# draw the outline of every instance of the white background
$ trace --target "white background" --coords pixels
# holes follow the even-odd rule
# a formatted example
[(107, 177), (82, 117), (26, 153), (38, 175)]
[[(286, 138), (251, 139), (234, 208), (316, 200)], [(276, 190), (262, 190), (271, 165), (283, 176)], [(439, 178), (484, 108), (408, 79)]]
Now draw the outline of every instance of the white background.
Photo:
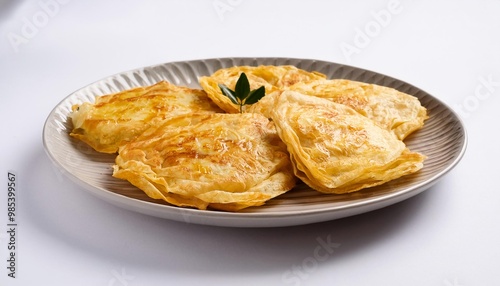
[[(0, 285), (216, 285), (434, 285), (445, 286), (500, 285), (500, 194), (498, 185), (500, 152), (498, 114), (500, 87), (500, 0), (460, 1), (272, 1), (264, 0), (124, 1), (0, 0), (0, 153), (0, 231)], [(64, 177), (51, 163), (43, 148), (41, 137), (44, 121), (54, 106), (72, 92), (99, 79), (122, 71), (165, 62), (229, 56), (309, 58), (343, 63), (383, 73), (415, 85), (440, 99), (460, 114), (468, 132), (468, 149), (460, 164), (429, 190), (409, 200), (377, 211), (335, 221), (295, 227), (260, 229), (221, 228), (169, 221), (132, 212), (108, 204), (86, 192)], [(15, 280), (7, 277), (7, 171), (17, 173), (18, 262)], [(319, 241), (335, 243), (337, 247), (323, 259), (314, 259), (315, 250), (321, 245)]]

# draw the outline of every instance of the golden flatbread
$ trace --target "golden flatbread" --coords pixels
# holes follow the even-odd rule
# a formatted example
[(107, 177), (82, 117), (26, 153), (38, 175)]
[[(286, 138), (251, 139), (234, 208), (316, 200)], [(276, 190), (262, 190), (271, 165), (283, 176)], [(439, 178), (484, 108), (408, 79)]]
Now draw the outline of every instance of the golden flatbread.
[(411, 151), (389, 131), (380, 127), (371, 120), (361, 115), (350, 107), (321, 98), (301, 94), (295, 91), (285, 91), (276, 98), (271, 114), (272, 119), (275, 123), (279, 135), (288, 148), (294, 168), (295, 175), (312, 188), (321, 192), (338, 194), (357, 191), (363, 188), (372, 187), (414, 172), (422, 168), (425, 156)]
[(145, 192), (151, 198), (164, 200), (178, 206), (202, 209), (210, 208), (222, 210), (235, 211), (252, 206), (258, 206), (275, 197), (293, 188), (296, 180), (285, 145), (278, 136), (273, 123), (260, 114), (206, 114), (180, 116), (166, 120), (159, 126), (150, 128), (135, 140), (120, 148), (114, 168), (113, 176), (130, 182)]
[(424, 120), (428, 118), (426, 110), (420, 103), (418, 98), (389, 87), (349, 80), (341, 79), (335, 79), (331, 80), (319, 80), (307, 82), (300, 82), (288, 88), (305, 94), (328, 99), (334, 102), (346, 105), (352, 108), (361, 114), (369, 118), (382, 127), (393, 132), (399, 139), (403, 139), (416, 130), (420, 129), (424, 124)]
[[(305, 82), (314, 80), (325, 79), (326, 76), (318, 72), (309, 72), (290, 65), (278, 66), (268, 66), (263, 65), (259, 66), (237, 66), (218, 70), (210, 76), (201, 77), (199, 81), (201, 86), (207, 93), (210, 98), (222, 109), (229, 113), (240, 113), (239, 106), (235, 104), (221, 92), (218, 84), (223, 84), (234, 90), (236, 83), (239, 78), (241, 73), (245, 73), (249, 81), (251, 90), (264, 86), (267, 94), (277, 90), (284, 89), (299, 82)], [(249, 106), (244, 106), (243, 109), (244, 110)]]
[(176, 115), (197, 112), (207, 112), (211, 113), (222, 112), (207, 96), (203, 90), (177, 86), (164, 81), (161, 81), (154, 85), (145, 87), (140, 87), (112, 94), (97, 97), (94, 103), (87, 102), (74, 106), (71, 116), (73, 124), (73, 129), (70, 135), (85, 142), (97, 151), (105, 153), (115, 153), (119, 147), (134, 139), (149, 127), (154, 126), (157, 122)]

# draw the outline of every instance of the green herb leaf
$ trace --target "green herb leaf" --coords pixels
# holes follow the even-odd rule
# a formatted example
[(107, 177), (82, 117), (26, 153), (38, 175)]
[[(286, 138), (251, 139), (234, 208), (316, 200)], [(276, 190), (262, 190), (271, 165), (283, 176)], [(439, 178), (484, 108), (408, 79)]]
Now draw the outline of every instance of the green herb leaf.
[(220, 88), (222, 93), (231, 100), (232, 103), (239, 105), (240, 103), (236, 96), (235, 97), (234, 91), (233, 91), (226, 86), (222, 84), (218, 84), (219, 88)]
[(250, 91), (250, 85), (247, 77), (245, 73), (241, 73), (241, 74), (235, 86), (235, 93), (236, 97), (243, 101), (248, 95)]
[(244, 102), (245, 105), (249, 104), (253, 104), (257, 102), (263, 97), (265, 96), (265, 88), (266, 87), (262, 86), (260, 88), (253, 90), (250, 92)]
[(241, 73), (241, 74), (235, 86), (235, 90), (234, 91), (230, 89), (224, 84), (218, 84), (221, 91), (224, 95), (230, 99), (233, 104), (239, 105), (240, 114), (244, 105), (253, 104), (259, 101), (263, 97), (265, 96), (265, 88), (266, 87), (262, 86), (257, 89), (253, 90), (250, 89), (250, 85), (247, 77), (245, 73)]

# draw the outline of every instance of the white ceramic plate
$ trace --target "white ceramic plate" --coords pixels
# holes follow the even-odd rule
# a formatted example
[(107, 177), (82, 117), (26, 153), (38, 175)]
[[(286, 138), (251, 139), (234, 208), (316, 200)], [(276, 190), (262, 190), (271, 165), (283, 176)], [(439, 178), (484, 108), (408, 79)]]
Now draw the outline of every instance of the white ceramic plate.
[[(467, 140), (464, 126), (453, 111), (437, 99), (425, 92), (405, 82), (374, 72), (350, 66), (316, 60), (284, 58), (219, 58), (168, 63), (136, 69), (110, 76), (87, 86), (71, 94), (56, 106), (47, 118), (43, 132), (43, 141), (47, 154), (62, 172), (86, 190), (109, 202), (127, 209), (150, 215), (184, 222), (220, 226), (243, 227), (269, 227), (299, 225), (336, 219), (375, 210), (401, 201), (416, 195), (432, 186), (458, 163), (465, 152)], [(97, 153), (85, 144), (68, 136), (72, 123), (68, 118), (73, 104), (95, 101), (93, 97), (136, 87), (153, 84), (163, 79), (175, 84), (199, 88), (198, 80), (200, 76), (209, 75), (221, 68), (239, 65), (293, 65), (302, 69), (324, 73), (329, 78), (343, 78), (388, 86), (418, 97), (423, 105), (427, 108), (430, 116), (422, 129), (409, 136), (405, 142), (411, 150), (420, 152), (428, 156), (423, 169), (416, 173), (390, 182), (380, 186), (349, 194), (339, 195), (327, 195), (316, 192), (303, 184), (298, 185), (295, 189), (279, 197), (269, 201), (265, 206), (249, 208), (241, 212), (235, 213), (209, 210), (205, 211), (175, 207), (161, 201), (151, 199), (126, 181), (115, 179), (111, 175), (115, 156)]]

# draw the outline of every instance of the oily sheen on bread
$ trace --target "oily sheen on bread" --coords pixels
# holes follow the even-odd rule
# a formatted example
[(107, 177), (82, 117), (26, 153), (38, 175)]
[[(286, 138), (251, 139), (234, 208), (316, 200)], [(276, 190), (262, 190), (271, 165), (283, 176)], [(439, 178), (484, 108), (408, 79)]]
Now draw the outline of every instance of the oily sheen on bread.
[(417, 171), (421, 168), (425, 156), (411, 151), (389, 131), (380, 127), (371, 120), (361, 115), (350, 107), (324, 99), (301, 94), (295, 91), (283, 91), (276, 100), (271, 116), (276, 125), (279, 136), (287, 146), (290, 154), (296, 176), (315, 190), (326, 193), (334, 193), (338, 194), (356, 191), (365, 188), (382, 184), (386, 182)]
[(153, 85), (135, 88), (112, 94), (97, 97), (94, 103), (85, 102), (81, 104), (73, 106), (71, 117), (73, 125), (71, 136), (85, 142), (97, 151), (105, 153), (116, 153), (119, 147), (139, 136), (143, 131), (168, 117), (195, 112), (206, 112), (210, 113), (223, 112), (207, 96), (203, 90), (177, 86), (163, 80)]
[(136, 139), (120, 148), (112, 176), (127, 180), (142, 190), (150, 197), (164, 200), (174, 205), (202, 209), (212, 208), (221, 210), (234, 211), (249, 207), (262, 205), (268, 200), (286, 192), (293, 188), (296, 180), (286, 148), (279, 138), (273, 123), (260, 114), (211, 114), (203, 113), (177, 117), (166, 120), (159, 126), (150, 128)]
[(424, 120), (428, 118), (426, 109), (421, 105), (419, 100), (415, 97), (392, 88), (378, 85), (343, 79), (335, 79), (331, 80), (319, 80), (307, 82), (299, 82), (288, 89), (297, 91), (303, 94), (324, 98), (340, 104), (346, 105), (372, 120), (381, 127), (394, 133), (399, 139), (403, 139), (416, 130), (420, 129), (424, 124)]

